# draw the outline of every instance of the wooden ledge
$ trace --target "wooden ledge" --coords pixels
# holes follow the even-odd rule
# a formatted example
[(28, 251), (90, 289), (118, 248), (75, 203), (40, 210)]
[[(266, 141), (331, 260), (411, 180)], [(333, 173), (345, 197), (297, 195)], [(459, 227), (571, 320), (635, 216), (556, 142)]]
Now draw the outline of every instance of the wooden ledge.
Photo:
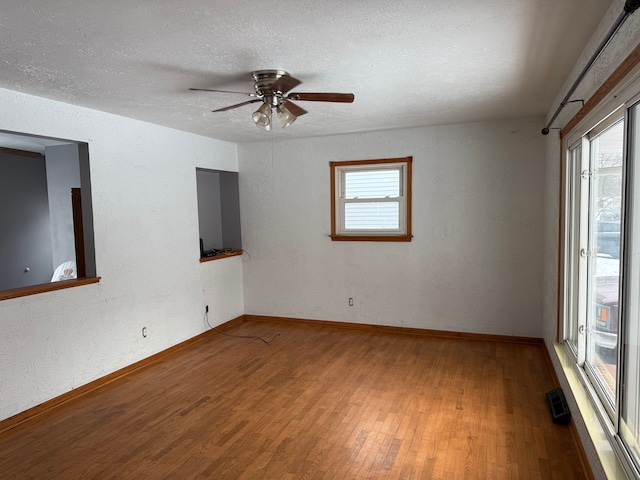
[(221, 259), (235, 256), (239, 256), (243, 254), (243, 250), (233, 250), (233, 251), (226, 253), (220, 253), (214, 256), (208, 257), (204, 257), (200, 258), (200, 263), (202, 263)]
[(0, 291), (0, 301), (15, 298), (42, 293), (81, 286), (90, 284), (99, 283), (101, 277), (93, 277), (89, 278), (82, 278), (29, 286), (8, 290)]
[(390, 235), (343, 235), (331, 234), (330, 237), (333, 241), (359, 241), (382, 242), (411, 242), (412, 238), (412, 235), (396, 235), (398, 236)]

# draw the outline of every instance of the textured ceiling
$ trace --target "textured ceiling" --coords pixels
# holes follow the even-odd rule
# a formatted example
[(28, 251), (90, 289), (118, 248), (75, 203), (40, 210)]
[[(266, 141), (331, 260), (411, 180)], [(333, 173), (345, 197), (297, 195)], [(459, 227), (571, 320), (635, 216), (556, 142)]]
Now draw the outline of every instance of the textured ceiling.
[(285, 130), (274, 129), (274, 138), (290, 138), (484, 120), (545, 114), (588, 40), (611, 3), (607, 0), (400, 0), (393, 2), (378, 0), (218, 0), (3, 0), (0, 15), (0, 87), (100, 110), (238, 143), (271, 139), (271, 133), (256, 128), (251, 119), (255, 104), (216, 114), (210, 111), (249, 99), (241, 95), (188, 91), (189, 87), (252, 91), (251, 70), (281, 68), (304, 82), (293, 91), (355, 93), (354, 104), (298, 103), (309, 112)]

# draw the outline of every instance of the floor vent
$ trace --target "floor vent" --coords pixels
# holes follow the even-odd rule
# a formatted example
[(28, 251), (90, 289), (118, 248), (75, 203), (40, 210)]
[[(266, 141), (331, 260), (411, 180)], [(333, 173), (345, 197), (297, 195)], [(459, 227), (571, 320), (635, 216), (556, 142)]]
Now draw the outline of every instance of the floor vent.
[(569, 423), (571, 415), (565, 396), (561, 388), (558, 388), (546, 393), (547, 400), (551, 414), (553, 423), (561, 424), (565, 424)]

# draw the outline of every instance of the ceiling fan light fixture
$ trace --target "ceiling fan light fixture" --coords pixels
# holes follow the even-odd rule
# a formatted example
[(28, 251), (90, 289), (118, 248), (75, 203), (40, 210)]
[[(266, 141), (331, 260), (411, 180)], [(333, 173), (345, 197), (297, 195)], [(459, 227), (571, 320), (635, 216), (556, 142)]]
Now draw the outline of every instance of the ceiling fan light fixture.
[(279, 118), (282, 123), (282, 127), (285, 128), (292, 124), (298, 117), (292, 113), (285, 105), (282, 105), (277, 108), (277, 113)]
[(288, 93), (303, 82), (292, 77), (285, 70), (257, 70), (252, 73), (255, 92), (239, 92), (227, 90), (200, 88), (193, 88), (189, 90), (212, 92), (242, 94), (253, 98), (247, 101), (212, 110), (214, 112), (224, 112), (254, 103), (261, 103), (260, 107), (252, 114), (252, 119), (257, 126), (265, 130), (272, 130), (274, 110), (275, 109), (283, 128), (288, 127), (299, 117), (308, 113), (305, 109), (296, 104), (297, 101), (353, 103), (354, 99), (353, 93), (312, 93), (298, 92)]
[(272, 106), (266, 103), (264, 103), (253, 113), (252, 117), (254, 122), (257, 126), (266, 130), (271, 130), (272, 110)]

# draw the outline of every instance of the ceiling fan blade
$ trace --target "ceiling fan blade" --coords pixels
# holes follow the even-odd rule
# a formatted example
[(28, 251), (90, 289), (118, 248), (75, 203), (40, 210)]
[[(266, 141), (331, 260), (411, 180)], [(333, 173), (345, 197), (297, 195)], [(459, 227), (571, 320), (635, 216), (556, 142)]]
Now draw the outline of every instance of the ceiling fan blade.
[(285, 106), (294, 116), (298, 117), (307, 113), (309, 113), (305, 110), (292, 102), (293, 101), (287, 100), (285, 104)]
[(302, 81), (288, 75), (284, 75), (279, 77), (276, 81), (266, 88), (274, 92), (286, 93), (296, 86), (301, 84)]
[(286, 98), (298, 101), (308, 101), (331, 102), (337, 102), (352, 103), (354, 100), (354, 94), (350, 93), (298, 93), (296, 92), (291, 94)]
[(260, 99), (255, 99), (233, 105), (215, 110), (211, 111), (214, 112), (221, 112), (237, 108), (246, 105), (263, 101)]
[(194, 91), (202, 91), (211, 92), (226, 93), (241, 94), (251, 96), (257, 96), (257, 94), (255, 93), (243, 92), (231, 91), (214, 89), (196, 88), (189, 88), (189, 90)]

